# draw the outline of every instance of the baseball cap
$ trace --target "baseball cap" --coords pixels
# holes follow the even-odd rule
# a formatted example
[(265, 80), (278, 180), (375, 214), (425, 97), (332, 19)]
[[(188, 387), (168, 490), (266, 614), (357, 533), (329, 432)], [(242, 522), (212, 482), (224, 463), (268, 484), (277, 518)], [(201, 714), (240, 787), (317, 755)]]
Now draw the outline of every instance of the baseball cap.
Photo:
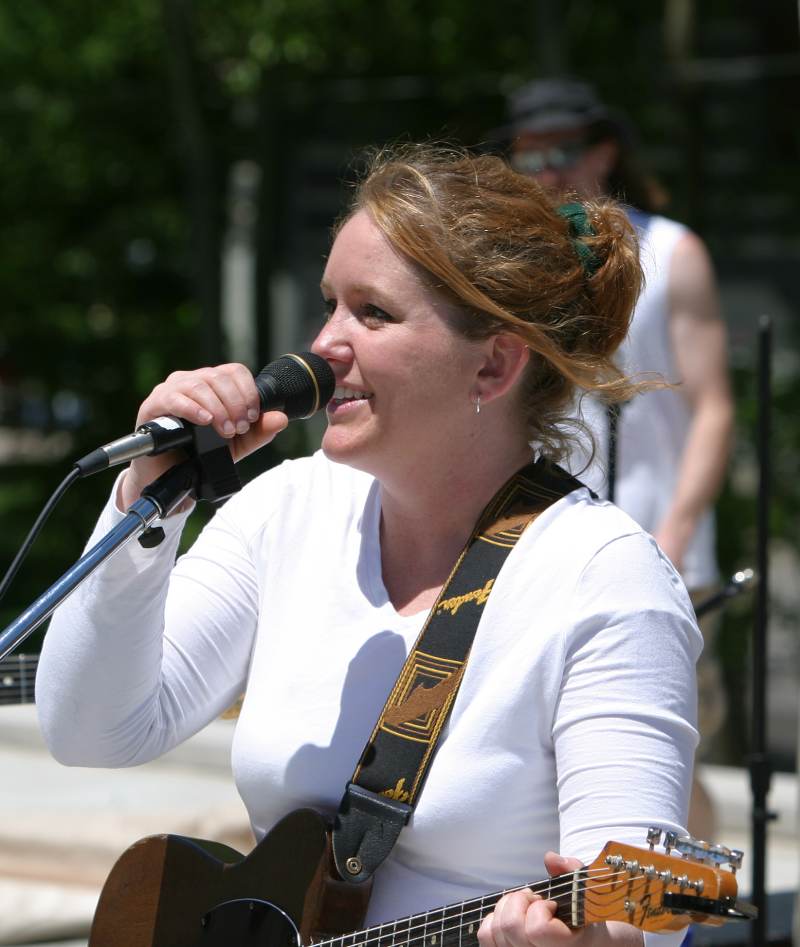
[(584, 81), (568, 77), (560, 77), (533, 80), (516, 89), (508, 98), (509, 123), (496, 130), (496, 137), (508, 140), (523, 134), (535, 132), (568, 131), (598, 125), (605, 125), (619, 137), (629, 138), (630, 127), (621, 114), (603, 103), (592, 86)]

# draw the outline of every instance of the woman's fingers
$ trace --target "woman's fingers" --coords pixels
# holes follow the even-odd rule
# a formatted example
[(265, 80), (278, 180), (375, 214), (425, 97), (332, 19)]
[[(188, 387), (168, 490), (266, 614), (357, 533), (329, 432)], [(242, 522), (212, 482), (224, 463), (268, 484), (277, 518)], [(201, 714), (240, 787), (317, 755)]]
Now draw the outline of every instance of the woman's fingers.
[[(163, 382), (156, 386), (140, 407), (136, 426), (165, 415), (175, 416), (198, 426), (211, 425), (219, 435), (228, 440), (233, 460), (237, 461), (266, 444), (287, 425), (288, 419), (281, 411), (262, 414), (260, 399), (252, 374), (244, 365), (232, 363), (188, 372), (174, 372)], [(144, 456), (133, 461), (120, 488), (118, 502), (123, 510), (137, 499), (142, 489), (178, 461), (181, 454), (171, 451), (155, 456)]]
[(578, 859), (564, 856), (552, 851), (545, 852), (544, 863), (548, 874), (552, 876), (562, 874), (582, 868), (584, 864)]
[(481, 947), (545, 947), (552, 943), (559, 943), (566, 937), (572, 936), (570, 930), (560, 921), (555, 918), (556, 904), (526, 888), (509, 894), (500, 899), (493, 912), (485, 917), (478, 931), (478, 937)]
[(271, 411), (260, 416), (258, 420), (243, 434), (236, 436), (230, 443), (231, 452), (235, 461), (242, 459), (268, 443), (279, 433), (288, 426), (288, 418), (283, 412)]
[(243, 365), (230, 364), (189, 372), (175, 372), (153, 390), (140, 409), (136, 426), (161, 415), (172, 414), (199, 425), (212, 424), (220, 435), (227, 438), (247, 432), (260, 415), (260, 399), (251, 373)]
[[(528, 888), (505, 894), (498, 902), (494, 910), (484, 918), (478, 932), (480, 947), (554, 947), (570, 940), (582, 938), (556, 917), (557, 905), (555, 901), (545, 899)], [(563, 856), (553, 851), (547, 851), (544, 860), (546, 869), (551, 876), (566, 874), (582, 867), (580, 860)]]

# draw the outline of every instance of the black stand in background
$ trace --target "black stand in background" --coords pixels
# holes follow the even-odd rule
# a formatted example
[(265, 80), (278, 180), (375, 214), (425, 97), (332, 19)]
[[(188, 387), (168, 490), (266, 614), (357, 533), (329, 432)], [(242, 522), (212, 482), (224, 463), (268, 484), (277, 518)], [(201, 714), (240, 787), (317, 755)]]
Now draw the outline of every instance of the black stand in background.
[[(771, 409), (772, 325), (770, 317), (765, 315), (760, 318), (758, 326), (758, 417), (757, 450), (759, 473), (757, 504), (757, 546), (756, 563), (757, 591), (752, 644), (752, 680), (751, 743), (747, 761), (750, 777), (752, 800), (751, 828), (752, 902), (758, 910), (758, 915), (751, 925), (751, 945), (761, 947), (768, 943), (768, 919), (766, 889), (766, 858), (767, 824), (777, 816), (766, 808), (772, 773), (767, 748), (767, 719), (766, 696), (768, 642), (768, 548), (771, 470), (770, 446), (771, 438)], [(736, 573), (724, 588), (696, 607), (697, 617), (722, 605), (725, 600), (743, 591), (754, 580), (753, 570), (747, 569)], [(609, 440), (609, 498), (614, 502), (619, 444), (619, 407), (615, 405), (607, 409)]]
[(776, 816), (766, 808), (771, 779), (771, 768), (767, 752), (767, 720), (766, 703), (768, 608), (768, 546), (771, 468), (770, 455), (772, 325), (769, 316), (762, 316), (759, 322), (758, 403), (758, 425), (757, 444), (759, 467), (759, 485), (757, 503), (757, 569), (758, 581), (752, 645), (752, 724), (750, 753), (748, 757), (753, 803), (752, 814), (752, 902), (758, 909), (758, 917), (751, 924), (751, 944), (758, 947), (767, 943), (768, 920), (765, 881), (767, 823)]

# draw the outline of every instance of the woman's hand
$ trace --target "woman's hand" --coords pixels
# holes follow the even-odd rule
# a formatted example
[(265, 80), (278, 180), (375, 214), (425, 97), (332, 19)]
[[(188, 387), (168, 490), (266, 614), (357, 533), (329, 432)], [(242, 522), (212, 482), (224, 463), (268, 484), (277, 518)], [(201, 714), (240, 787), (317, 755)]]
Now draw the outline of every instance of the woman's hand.
[[(237, 461), (268, 443), (289, 423), (282, 412), (261, 413), (260, 398), (251, 372), (242, 364), (226, 364), (189, 372), (179, 371), (172, 374), (154, 389), (141, 405), (135, 427), (163, 415), (173, 415), (196, 425), (212, 425), (221, 436), (229, 440), (232, 458)], [(171, 451), (155, 456), (144, 456), (133, 461), (121, 484), (118, 499), (119, 507), (124, 510), (139, 497), (142, 489), (181, 459), (179, 452)]]
[[(527, 888), (506, 895), (498, 902), (494, 910), (483, 919), (477, 935), (481, 947), (555, 947), (566, 944), (572, 947), (600, 947), (604, 945), (642, 945), (642, 935), (637, 929), (625, 924), (615, 923), (594, 925), (574, 931), (556, 917), (556, 902), (545, 899)], [(545, 866), (550, 876), (563, 874), (583, 867), (579, 860), (548, 852), (545, 856)]]

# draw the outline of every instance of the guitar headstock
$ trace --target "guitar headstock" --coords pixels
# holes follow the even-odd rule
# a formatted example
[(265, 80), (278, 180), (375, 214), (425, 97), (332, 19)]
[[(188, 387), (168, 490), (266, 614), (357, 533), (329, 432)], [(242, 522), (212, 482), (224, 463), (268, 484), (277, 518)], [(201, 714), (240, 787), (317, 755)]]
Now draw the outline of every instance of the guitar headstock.
[[(585, 924), (613, 920), (626, 922), (646, 931), (678, 930), (692, 923), (718, 925), (733, 919), (750, 919), (756, 916), (756, 909), (751, 905), (737, 901), (736, 871), (741, 866), (743, 852), (651, 827), (647, 836), (648, 848), (608, 842), (598, 857), (585, 869), (583, 909)], [(664, 851), (658, 853), (655, 849), (664, 834)]]

